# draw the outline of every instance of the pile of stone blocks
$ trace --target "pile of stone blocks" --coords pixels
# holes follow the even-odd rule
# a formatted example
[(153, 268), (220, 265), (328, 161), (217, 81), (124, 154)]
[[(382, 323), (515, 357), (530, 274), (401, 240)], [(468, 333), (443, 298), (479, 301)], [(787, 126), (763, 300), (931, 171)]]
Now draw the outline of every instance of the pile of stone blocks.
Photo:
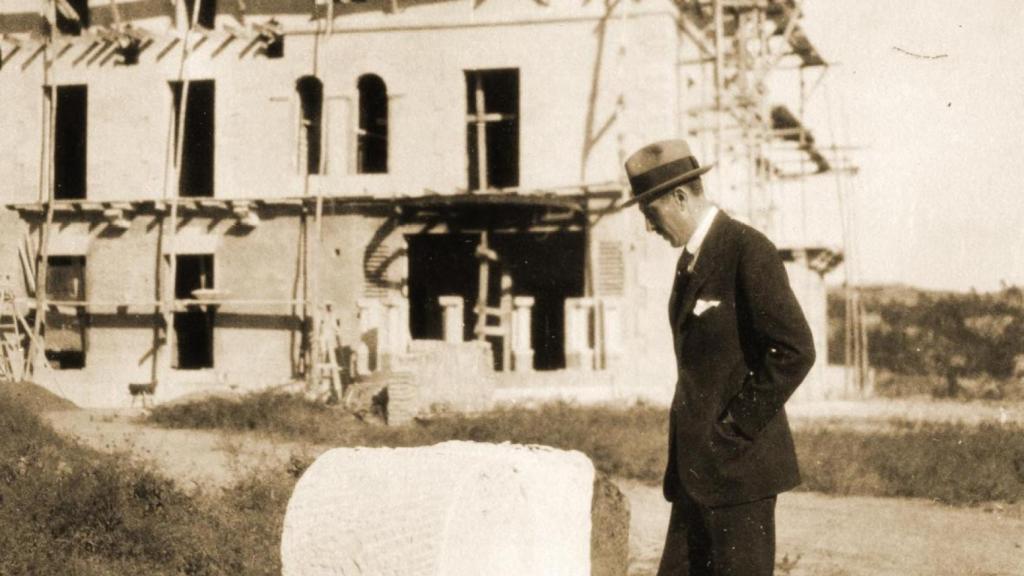
[(563, 576), (625, 575), (628, 550), (629, 506), (614, 485), (598, 477), (589, 459), (583, 454), (544, 447), (448, 441), (431, 447), (334, 449), (322, 455), (300, 478), (287, 508), (282, 539), (282, 569), (285, 576), (339, 575), (466, 576), (558, 575)]

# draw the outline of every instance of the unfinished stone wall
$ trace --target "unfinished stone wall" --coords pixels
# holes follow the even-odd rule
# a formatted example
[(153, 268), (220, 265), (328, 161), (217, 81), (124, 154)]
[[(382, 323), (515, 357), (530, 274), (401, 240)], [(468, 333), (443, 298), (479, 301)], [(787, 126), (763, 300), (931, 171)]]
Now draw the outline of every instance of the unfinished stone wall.
[[(589, 459), (579, 452), (567, 452), (545, 447), (451, 442), (429, 447), (389, 449), (336, 449), (321, 455), (298, 482), (287, 509), (282, 538), (282, 573), (287, 576), (330, 575), (490, 575), (494, 576), (624, 574), (626, 546), (592, 542), (592, 513), (604, 529), (622, 536), (628, 528), (628, 514), (620, 494), (595, 507), (595, 471)], [(592, 560), (604, 566), (618, 566), (621, 570), (592, 570)], [(606, 498), (611, 490), (600, 486), (596, 494)], [(614, 523), (619, 530), (607, 530)]]
[(415, 340), (410, 343), (410, 354), (400, 365), (402, 370), (412, 373), (417, 384), (417, 401), (420, 409), (478, 411), (490, 408), (495, 386), (495, 377), (492, 362), (492, 352), (489, 344), (477, 341), (453, 343), (429, 340)]
[(362, 378), (356, 386), (348, 404), (357, 411), (364, 410), (375, 412), (381, 409), (388, 425), (404, 425), (419, 416), (450, 412), (472, 412), (490, 409), (493, 405), (496, 386), (496, 376), (492, 364), (492, 353), (489, 344), (475, 341), (454, 343), (426, 340), (415, 340), (410, 343), (410, 351), (395, 359), (394, 365)]

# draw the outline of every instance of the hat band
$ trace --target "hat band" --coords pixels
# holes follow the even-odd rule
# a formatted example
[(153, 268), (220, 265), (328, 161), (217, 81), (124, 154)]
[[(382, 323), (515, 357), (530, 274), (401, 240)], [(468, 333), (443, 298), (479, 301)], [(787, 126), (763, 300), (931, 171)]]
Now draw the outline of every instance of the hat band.
[(630, 182), (634, 195), (640, 195), (670, 180), (674, 177), (696, 169), (699, 167), (694, 156), (688, 156), (663, 164), (636, 176), (630, 177)]

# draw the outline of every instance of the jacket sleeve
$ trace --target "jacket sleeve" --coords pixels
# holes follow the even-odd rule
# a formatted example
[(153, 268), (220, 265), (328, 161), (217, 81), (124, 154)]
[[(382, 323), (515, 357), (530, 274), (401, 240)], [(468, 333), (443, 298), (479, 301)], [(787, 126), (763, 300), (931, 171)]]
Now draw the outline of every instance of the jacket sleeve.
[(737, 304), (748, 309), (751, 334), (760, 357), (753, 362), (738, 394), (728, 403), (726, 414), (732, 417), (735, 426), (747, 437), (754, 438), (782, 408), (784, 404), (810, 371), (815, 359), (813, 338), (804, 315), (790, 286), (783, 262), (774, 245), (766, 238), (755, 232), (744, 235), (738, 268)]

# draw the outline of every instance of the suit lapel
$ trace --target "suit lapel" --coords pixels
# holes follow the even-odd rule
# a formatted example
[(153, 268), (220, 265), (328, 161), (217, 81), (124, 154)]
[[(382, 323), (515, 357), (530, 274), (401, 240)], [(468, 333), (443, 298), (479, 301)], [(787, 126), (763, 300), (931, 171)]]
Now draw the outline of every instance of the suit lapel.
[(677, 315), (674, 321), (676, 326), (681, 327), (685, 322), (695, 305), (700, 290), (720, 264), (721, 260), (719, 253), (724, 242), (724, 237), (727, 226), (728, 216), (720, 210), (715, 218), (701, 247), (694, 272), (687, 283), (678, 302)]

